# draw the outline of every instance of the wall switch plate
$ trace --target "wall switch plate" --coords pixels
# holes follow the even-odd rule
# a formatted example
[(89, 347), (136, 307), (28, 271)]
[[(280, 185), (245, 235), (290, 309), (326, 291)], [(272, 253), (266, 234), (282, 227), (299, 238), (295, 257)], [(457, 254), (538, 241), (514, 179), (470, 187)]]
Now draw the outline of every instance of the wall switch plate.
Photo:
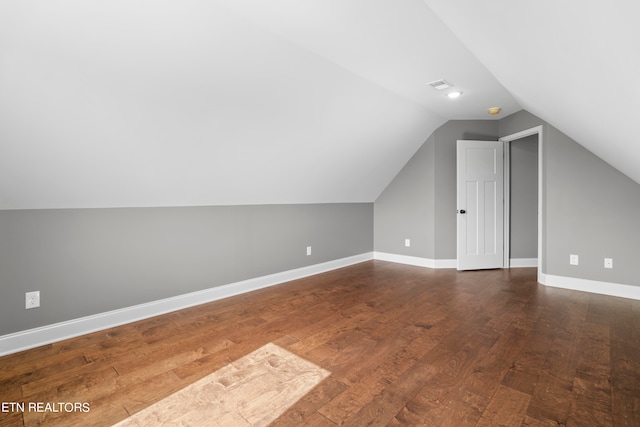
[(26, 295), (25, 302), (25, 309), (28, 309), (40, 307), (40, 292), (38, 291), (34, 291), (32, 292), (28, 292), (24, 295)]
[(570, 264), (573, 265), (579, 265), (579, 256), (574, 254), (571, 254), (570, 257)]
[(306, 255), (309, 256), (312, 254), (312, 248), (311, 246), (307, 246), (306, 251)]
[(405, 239), (405, 247), (410, 247), (410, 239)]
[(604, 258), (604, 268), (612, 269), (613, 267), (613, 262), (612, 258)]

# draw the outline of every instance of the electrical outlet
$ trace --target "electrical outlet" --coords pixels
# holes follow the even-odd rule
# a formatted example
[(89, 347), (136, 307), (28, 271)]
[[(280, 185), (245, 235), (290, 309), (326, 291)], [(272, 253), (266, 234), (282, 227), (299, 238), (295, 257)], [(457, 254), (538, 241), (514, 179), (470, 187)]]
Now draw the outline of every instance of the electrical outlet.
[(410, 247), (410, 239), (405, 239), (405, 247)]
[(26, 295), (25, 302), (25, 309), (28, 309), (40, 307), (40, 292), (38, 291), (34, 291), (32, 292), (28, 292), (24, 295)]
[(604, 258), (604, 268), (612, 269), (613, 267), (613, 262), (612, 258)]
[(579, 265), (579, 256), (574, 254), (571, 254), (570, 257), (570, 265)]
[(307, 246), (306, 251), (306, 255), (309, 256), (312, 254), (312, 248), (311, 246)]

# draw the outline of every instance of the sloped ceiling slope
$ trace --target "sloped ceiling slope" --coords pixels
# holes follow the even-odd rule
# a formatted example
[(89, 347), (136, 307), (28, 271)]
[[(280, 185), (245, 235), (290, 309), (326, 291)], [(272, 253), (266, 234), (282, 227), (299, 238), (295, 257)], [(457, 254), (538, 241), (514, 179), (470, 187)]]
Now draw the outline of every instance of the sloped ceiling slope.
[[(397, 2), (380, 0), (220, 1), (117, 0), (90, 2), (83, 0), (4, 0), (0, 4), (0, 209), (211, 205), (285, 203), (372, 202), (429, 135), (447, 119), (480, 117), (495, 102), (511, 112), (521, 109), (513, 98), (420, 0)], [(445, 77), (466, 92), (456, 105), (424, 83)]]
[(637, 123), (640, 112), (640, 29), (637, 22), (640, 15), (640, 3), (633, 0), (613, 0), (609, 1), (583, 0), (560, 1), (546, 0), (528, 2), (507, 0), (425, 0), (426, 3), (509, 91), (524, 108), (552, 124), (640, 184), (640, 146)]

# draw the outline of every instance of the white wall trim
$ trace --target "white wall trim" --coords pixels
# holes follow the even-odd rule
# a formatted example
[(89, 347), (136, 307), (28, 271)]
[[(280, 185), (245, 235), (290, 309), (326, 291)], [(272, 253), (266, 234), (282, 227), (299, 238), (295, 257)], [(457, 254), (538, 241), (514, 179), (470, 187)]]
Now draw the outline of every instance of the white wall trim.
[[(358, 255), (238, 282), (129, 307), (5, 335), (0, 337), (0, 356), (6, 355), (136, 321), (233, 296), (344, 267), (373, 259), (431, 268), (456, 268), (456, 259), (432, 259), (379, 252), (369, 252)], [(627, 285), (539, 273), (539, 283), (548, 286), (640, 300), (640, 286)], [(537, 259), (511, 259), (512, 267), (525, 266), (516, 264), (521, 262), (527, 266), (537, 266)]]
[(419, 257), (378, 252), (374, 252), (373, 259), (411, 265), (432, 268), (457, 268), (457, 259), (431, 259)]
[(539, 280), (541, 284), (552, 287), (574, 290), (630, 299), (640, 300), (640, 286), (621, 284), (569, 277), (544, 274), (540, 274)]
[(0, 337), (0, 357), (9, 354), (121, 325), (213, 301), (325, 272), (355, 264), (373, 259), (373, 252), (369, 252), (358, 255), (242, 281), (185, 294), (111, 311), (5, 335)]
[(511, 268), (526, 267), (538, 267), (538, 258), (510, 258), (509, 261), (509, 267)]

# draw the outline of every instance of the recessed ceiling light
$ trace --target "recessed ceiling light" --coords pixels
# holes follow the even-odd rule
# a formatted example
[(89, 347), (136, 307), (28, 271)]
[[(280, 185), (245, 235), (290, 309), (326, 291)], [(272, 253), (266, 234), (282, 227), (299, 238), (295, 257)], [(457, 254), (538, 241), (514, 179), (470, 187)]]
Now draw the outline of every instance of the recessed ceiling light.
[(459, 91), (455, 91), (447, 94), (448, 97), (453, 99), (458, 97), (463, 93)]
[(488, 109), (488, 113), (491, 115), (496, 115), (500, 114), (501, 110), (501, 108), (499, 107), (492, 107)]

